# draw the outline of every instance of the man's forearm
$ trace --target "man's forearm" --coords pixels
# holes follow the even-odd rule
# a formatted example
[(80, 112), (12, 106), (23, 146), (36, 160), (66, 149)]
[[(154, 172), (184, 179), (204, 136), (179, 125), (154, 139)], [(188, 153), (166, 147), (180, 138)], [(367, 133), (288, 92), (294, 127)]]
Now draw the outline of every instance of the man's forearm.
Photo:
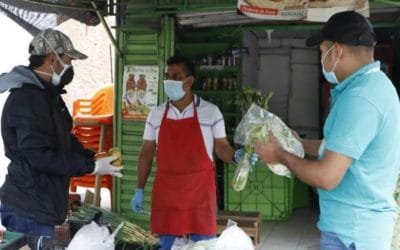
[(147, 157), (145, 153), (141, 152), (139, 155), (139, 157), (137, 169), (138, 172), (137, 177), (138, 178), (137, 183), (137, 188), (144, 188), (145, 185), (150, 174), (153, 160), (153, 158)]
[(218, 152), (216, 149), (216, 154), (218, 157), (218, 158), (227, 163), (234, 163), (233, 158), (234, 153), (234, 149), (228, 144), (229, 145), (224, 145), (223, 147), (219, 148)]
[(144, 140), (142, 147), (139, 154), (137, 170), (137, 188), (144, 188), (145, 185), (150, 174), (153, 161), (153, 159), (155, 155), (156, 146), (155, 141), (150, 141)]
[(319, 161), (302, 159), (282, 149), (278, 156), (281, 163), (289, 168), (295, 176), (305, 183), (309, 185), (314, 187), (326, 189), (325, 178), (323, 170), (319, 165)]

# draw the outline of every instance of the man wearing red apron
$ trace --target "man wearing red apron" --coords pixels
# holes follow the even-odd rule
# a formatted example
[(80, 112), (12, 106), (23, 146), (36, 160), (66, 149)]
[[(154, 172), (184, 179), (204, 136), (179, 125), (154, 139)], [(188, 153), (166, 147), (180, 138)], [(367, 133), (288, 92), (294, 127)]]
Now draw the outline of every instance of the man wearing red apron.
[(233, 162), (234, 150), (226, 139), (225, 127), (222, 115), (217, 106), (192, 94), (191, 88), (194, 82), (194, 66), (191, 61), (180, 57), (171, 57), (167, 62), (166, 80), (164, 82), (164, 89), (168, 97), (169, 101), (151, 111), (147, 120), (144, 135), (144, 140), (138, 160), (138, 182), (135, 195), (131, 202), (132, 209), (137, 212), (143, 211), (143, 189), (150, 173), (153, 157), (157, 156), (157, 169), (152, 194), (151, 221), (151, 231), (160, 236), (160, 244), (162, 250), (170, 249), (176, 237), (188, 236), (194, 241), (203, 240), (215, 237), (217, 228), (216, 221), (217, 210), (215, 172), (212, 157), (214, 150), (217, 156), (225, 162)]

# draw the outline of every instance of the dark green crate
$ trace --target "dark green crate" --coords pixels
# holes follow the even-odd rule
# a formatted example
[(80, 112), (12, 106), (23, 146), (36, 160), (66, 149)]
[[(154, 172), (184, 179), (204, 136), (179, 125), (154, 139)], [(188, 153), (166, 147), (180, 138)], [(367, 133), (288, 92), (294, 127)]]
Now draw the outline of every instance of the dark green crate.
[(229, 164), (225, 169), (225, 210), (234, 211), (259, 211), (264, 219), (269, 220), (285, 220), (291, 215), (293, 207), (294, 178), (289, 178), (280, 176), (273, 174), (263, 163), (257, 163), (249, 175), (246, 186), (241, 192), (236, 192), (231, 185), (235, 170), (235, 166)]
[(293, 202), (293, 209), (307, 207), (311, 205), (311, 198), (310, 187), (306, 184), (301, 181), (297, 178), (296, 177), (294, 183)]

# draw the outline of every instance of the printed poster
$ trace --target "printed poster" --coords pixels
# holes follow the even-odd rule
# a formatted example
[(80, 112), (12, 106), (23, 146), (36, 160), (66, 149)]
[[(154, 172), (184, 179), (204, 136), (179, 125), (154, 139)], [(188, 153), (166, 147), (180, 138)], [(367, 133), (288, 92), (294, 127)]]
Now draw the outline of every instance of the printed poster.
[(253, 18), (269, 20), (298, 20), (306, 18), (307, 14), (307, 10), (308, 0), (238, 0), (238, 5), (237, 7), (239, 11), (248, 16)]
[(153, 108), (157, 105), (158, 97), (159, 66), (145, 66), (131, 65), (129, 66), (125, 66), (124, 70), (123, 81), (123, 92), (122, 105), (123, 118), (127, 119), (138, 120), (146, 120), (147, 116), (151, 110)]
[(362, 14), (367, 17), (369, 17), (369, 0), (309, 0), (308, 7), (307, 16), (306, 20), (308, 21), (321, 22), (325, 22), (335, 13), (344, 11), (353, 10), (358, 12)]

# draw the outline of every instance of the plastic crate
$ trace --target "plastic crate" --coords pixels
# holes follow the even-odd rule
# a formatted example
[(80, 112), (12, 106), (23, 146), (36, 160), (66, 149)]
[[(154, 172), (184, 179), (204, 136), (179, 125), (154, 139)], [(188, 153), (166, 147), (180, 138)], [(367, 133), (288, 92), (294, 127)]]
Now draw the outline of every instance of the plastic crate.
[(253, 172), (250, 172), (246, 186), (242, 191), (236, 192), (231, 185), (236, 166), (232, 165), (225, 166), (225, 210), (234, 211), (259, 211), (265, 220), (285, 220), (291, 215), (293, 207), (294, 178), (290, 178), (279, 176), (274, 174), (262, 163), (258, 162), (253, 168)]
[(311, 198), (310, 187), (306, 184), (295, 177), (294, 184), (294, 189), (293, 194), (294, 192), (293, 199), (293, 209), (307, 207), (311, 205)]

